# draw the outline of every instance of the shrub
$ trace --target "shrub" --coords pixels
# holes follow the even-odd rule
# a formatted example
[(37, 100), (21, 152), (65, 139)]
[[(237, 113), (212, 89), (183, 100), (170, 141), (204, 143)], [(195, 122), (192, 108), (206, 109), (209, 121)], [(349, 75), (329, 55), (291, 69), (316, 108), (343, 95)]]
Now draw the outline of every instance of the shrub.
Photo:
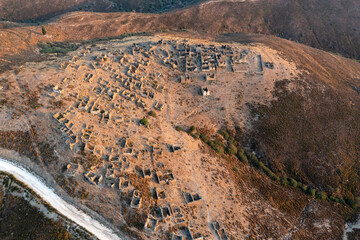
[(55, 42), (51, 43), (39, 43), (39, 47), (41, 48), (40, 52), (43, 53), (55, 53), (60, 55), (64, 55), (68, 53), (68, 52), (75, 51), (80, 46), (77, 44), (70, 43), (64, 42)]
[(300, 183), (298, 183), (298, 186), (305, 194), (308, 188), (308, 186), (304, 184)]
[(235, 155), (237, 152), (238, 151), (235, 145), (231, 144), (227, 146), (226, 151), (229, 155)]
[(228, 140), (230, 136), (228, 132), (225, 130), (222, 129), (217, 132), (224, 137), (224, 139)]
[(316, 191), (314, 188), (310, 187), (309, 186), (306, 193), (312, 197), (315, 197)]
[(340, 197), (337, 198), (339, 203), (341, 203), (345, 205), (346, 203), (344, 199)]
[(260, 163), (258, 159), (254, 154), (247, 152), (246, 151), (246, 155), (250, 162), (252, 164), (256, 167), (257, 167), (261, 166), (259, 165)]
[(242, 162), (247, 164), (249, 162), (247, 157), (245, 156), (243, 152), (239, 150), (237, 154), (238, 159)]
[(288, 186), (289, 184), (289, 180), (288, 182), (287, 178), (281, 177), (280, 179), (280, 183), (285, 186)]
[(266, 168), (267, 168), (264, 164), (263, 162), (259, 161), (259, 165), (258, 163), (260, 169), (262, 169), (262, 170)]
[(223, 144), (221, 143), (223, 142), (217, 141), (210, 141), (209, 144), (215, 151), (216, 152), (221, 155), (225, 154), (224, 153), (225, 148)]
[(279, 183), (280, 182), (280, 178), (274, 173), (272, 171), (272, 173), (269, 177), (273, 180)]
[(236, 167), (232, 167), (232, 170), (235, 172), (239, 172), (239, 169)]
[(210, 142), (209, 141), (209, 137), (206, 135), (202, 133), (203, 134), (199, 134), (201, 135), (199, 136), (202, 141), (206, 143)]
[(347, 204), (351, 207), (354, 207), (355, 203), (354, 199), (352, 198), (346, 198), (344, 199), (346, 204)]
[(199, 133), (195, 133), (190, 135), (195, 139), (199, 139), (200, 138), (200, 134)]
[(296, 187), (298, 186), (298, 182), (294, 179), (293, 178), (289, 178), (289, 182), (291, 186)]
[(146, 117), (140, 120), (140, 124), (144, 125), (145, 127), (148, 126), (148, 120)]
[(275, 175), (275, 173), (273, 172), (261, 162), (260, 166), (263, 171), (267, 176), (272, 177), (270, 176)]
[(176, 131), (181, 131), (183, 129), (179, 126), (177, 126), (175, 127)]
[(316, 191), (316, 195), (315, 195), (317, 199), (324, 200), (328, 199), (327, 198), (327, 194), (323, 191)]
[(196, 127), (195, 126), (191, 126), (189, 130), (190, 135), (191, 134), (195, 132), (196, 131)]
[(150, 116), (156, 118), (157, 116), (156, 112), (154, 111), (150, 111), (149, 114)]

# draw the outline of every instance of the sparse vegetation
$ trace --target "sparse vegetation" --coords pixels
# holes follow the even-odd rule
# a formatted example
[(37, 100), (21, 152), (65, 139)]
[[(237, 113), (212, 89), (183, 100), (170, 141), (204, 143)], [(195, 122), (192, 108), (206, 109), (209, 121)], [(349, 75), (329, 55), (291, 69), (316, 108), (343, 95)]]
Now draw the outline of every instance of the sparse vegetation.
[[(352, 207), (356, 206), (355, 205), (355, 201), (351, 198), (346, 198), (343, 201), (342, 198), (330, 196), (325, 192), (312, 187), (309, 187), (305, 184), (294, 179), (290, 177), (290, 178), (279, 176), (275, 173), (269, 168), (251, 152), (244, 152), (243, 148), (241, 147), (241, 143), (235, 140), (235, 136), (228, 131), (220, 129), (217, 134), (222, 136), (222, 137), (227, 140), (225, 145), (219, 140), (211, 140), (211, 137), (207, 136), (204, 131), (200, 135), (200, 139), (207, 144), (217, 153), (222, 156), (228, 155), (229, 156), (236, 156), (239, 160), (245, 164), (249, 163), (256, 168), (260, 170), (264, 173), (271, 179), (276, 182), (282, 184), (280, 185), (296, 188), (309, 195), (314, 198), (321, 200), (326, 200), (338, 203), (346, 204)], [(239, 135), (237, 139), (241, 139), (242, 133), (241, 129), (237, 129)], [(239, 169), (233, 166), (232, 169), (235, 173), (239, 171)]]
[(41, 48), (40, 52), (43, 53), (53, 53), (61, 55), (64, 55), (72, 51), (74, 51), (78, 49), (79, 45), (74, 43), (62, 42), (53, 42), (51, 43), (40, 43), (39, 46)]
[[(259, 130), (253, 134), (256, 142), (254, 150), (264, 152), (269, 159), (265, 160), (285, 169), (284, 175), (289, 175), (289, 185), (296, 185), (295, 178), (299, 188), (304, 191), (306, 187), (305, 183), (314, 187), (307, 189), (308, 194), (314, 198), (316, 189), (322, 189), (327, 195), (343, 196), (348, 199), (347, 204), (353, 206), (354, 197), (360, 192), (359, 185), (359, 171), (358, 164), (353, 165), (353, 161), (356, 161), (359, 147), (358, 137), (360, 129), (357, 119), (360, 113), (351, 107), (341, 95), (328, 88), (320, 91), (318, 84), (312, 83), (305, 97), (294, 91), (290, 93), (287, 89), (288, 81), (277, 82), (274, 94), (278, 99), (273, 101), (271, 106), (254, 106), (253, 113), (259, 115), (259, 120), (255, 124), (255, 128)], [(319, 200), (325, 198), (323, 192), (316, 195)], [(336, 170), (332, 167), (340, 163), (344, 166)], [(293, 149), (285, 152), (284, 149)], [(326, 162), (326, 167), (321, 163)], [(344, 178), (349, 180), (344, 183)], [(341, 151), (348, 148), (346, 152)], [(307, 105), (311, 101), (311, 106)], [(343, 138), (348, 139), (343, 142)], [(307, 154), (311, 152), (311, 157)], [(351, 165), (351, 168), (345, 167)], [(317, 168), (313, 166), (322, 166)], [(338, 199), (334, 197), (330, 199)]]

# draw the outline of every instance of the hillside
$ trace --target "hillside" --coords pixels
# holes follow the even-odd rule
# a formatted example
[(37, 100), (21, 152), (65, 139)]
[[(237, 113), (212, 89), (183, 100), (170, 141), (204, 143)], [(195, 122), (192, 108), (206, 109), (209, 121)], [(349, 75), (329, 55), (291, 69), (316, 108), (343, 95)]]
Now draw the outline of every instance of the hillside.
[[(146, 1), (106, 0), (52, 1), (51, 5), (47, 0), (19, 1), (0, 0), (0, 17), (16, 21), (0, 21), (0, 157), (20, 162), (39, 175), (43, 174), (53, 189), (62, 189), (58, 194), (103, 223), (133, 239), (341, 239), (347, 230), (349, 239), (357, 239), (360, 231), (345, 223), (357, 219), (360, 207), (360, 123), (360, 61), (360, 15), (360, 2), (353, 0), (306, 0), (208, 1)], [(22, 212), (42, 210), (38, 207), (30, 208), (15, 193), (13, 201), (1, 203), (0, 216), (15, 218)], [(64, 230), (68, 223), (54, 224), (41, 214), (35, 217), (48, 228), (65, 236), (73, 234)], [(0, 228), (9, 233), (20, 227), (3, 224)], [(20, 203), (25, 208), (11, 214), (16, 203)], [(0, 196), (4, 202), (3, 189), (0, 184)]]
[[(289, 39), (314, 47), (341, 54), (347, 57), (360, 59), (360, 32), (359, 28), (360, 22), (360, 4), (358, 0), (332, 1), (324, 0), (315, 1), (309, 0), (302, 1), (294, 0), (260, 0), (256, 1), (219, 1), (206, 3), (181, 10), (173, 11), (158, 15), (154, 15), (150, 18), (145, 15), (138, 14), (134, 17), (124, 19), (124, 14), (112, 14), (108, 15), (88, 14), (88, 18), (83, 27), (88, 30), (97, 27), (93, 21), (101, 16), (105, 19), (112, 19), (114, 23), (109, 22), (101, 28), (101, 33), (91, 33), (96, 37), (115, 35), (119, 33), (118, 28), (123, 29), (124, 24), (133, 26), (126, 29), (126, 32), (134, 32), (160, 30), (181, 30), (185, 29), (213, 34), (233, 32), (243, 32), (267, 34)], [(50, 4), (50, 8), (43, 6), (48, 6), (46, 1), (30, 4), (22, 4), (20, 8), (15, 5), (23, 2), (13, 1), (3, 2), (3, 9), (16, 9), (17, 12), (9, 13), (5, 10), (1, 13), (15, 16), (14, 20), (32, 13), (31, 18), (45, 16), (50, 14), (54, 15), (75, 10), (111, 12), (115, 10), (111, 6), (122, 6), (121, 10), (115, 11), (129, 11), (134, 10), (142, 12), (157, 12), (166, 9), (180, 8), (199, 1), (182, 1), (182, 4), (173, 6), (166, 1), (140, 1), (108, 1), (102, 0), (93, 2), (90, 8), (76, 8), (73, 1), (62, 1), (58, 4)], [(78, 19), (73, 15), (67, 20), (72, 21), (71, 25), (82, 21), (84, 15), (80, 13)], [(70, 31), (71, 27), (64, 25), (67, 34), (73, 39), (76, 33)], [(75, 2), (80, 5), (89, 1)], [(59, 8), (52, 11), (52, 7)], [(66, 16), (62, 18), (66, 23)]]
[(189, 0), (177, 1), (165, 0), (161, 1), (151, 0), (144, 1), (144, 0), (68, 0), (56, 0), (52, 1), (46, 0), (37, 0), (33, 1), (23, 0), (19, 0), (15, 1), (11, 0), (0, 0), (0, 19), (4, 19), (14, 21), (37, 22), (50, 19), (51, 18), (67, 12), (74, 11), (105, 12), (130, 12), (134, 11), (139, 12), (150, 12), (157, 13), (181, 8), (201, 2), (203, 0)]

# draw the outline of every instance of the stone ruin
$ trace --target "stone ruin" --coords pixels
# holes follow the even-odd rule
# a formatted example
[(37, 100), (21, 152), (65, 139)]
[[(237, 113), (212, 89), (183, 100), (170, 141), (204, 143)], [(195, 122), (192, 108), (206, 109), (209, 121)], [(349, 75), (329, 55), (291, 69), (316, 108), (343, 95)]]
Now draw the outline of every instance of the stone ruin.
[(210, 96), (210, 90), (206, 87), (201, 87), (200, 90), (202, 96)]

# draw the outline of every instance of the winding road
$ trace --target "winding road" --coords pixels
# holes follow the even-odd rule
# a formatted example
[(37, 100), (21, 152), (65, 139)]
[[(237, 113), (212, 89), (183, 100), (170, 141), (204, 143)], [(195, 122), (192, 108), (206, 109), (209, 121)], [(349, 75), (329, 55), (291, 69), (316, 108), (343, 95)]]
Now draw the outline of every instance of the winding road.
[(61, 214), (74, 222), (78, 225), (82, 227), (95, 236), (101, 240), (118, 240), (122, 239), (112, 230), (77, 208), (64, 200), (59, 196), (41, 180), (41, 178), (35, 175), (27, 170), (23, 167), (14, 163), (0, 158), (0, 171), (2, 171), (11, 174), (18, 180), (22, 182), (35, 192), (46, 202), (55, 209)]

